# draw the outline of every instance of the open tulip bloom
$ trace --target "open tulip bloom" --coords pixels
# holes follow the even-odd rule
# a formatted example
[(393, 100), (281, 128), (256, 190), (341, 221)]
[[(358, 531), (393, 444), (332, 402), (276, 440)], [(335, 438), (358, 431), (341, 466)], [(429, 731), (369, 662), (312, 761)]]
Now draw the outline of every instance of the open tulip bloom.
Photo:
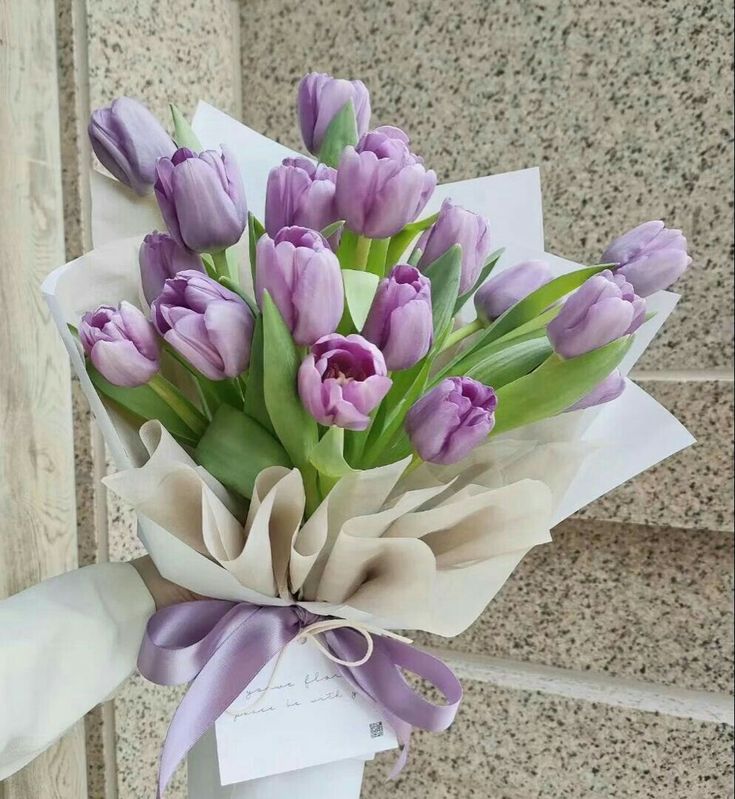
[[(247, 752), (261, 738), (256, 725), (237, 765), (220, 760), (221, 778), (229, 783), (357, 757), (357, 781), (324, 770), (324, 779), (345, 780), (340, 797), (358, 796), (363, 760), (378, 748), (406, 743), (412, 726), (438, 731), (451, 724), (462, 692), (447, 666), (414, 648), (396, 629), (455, 636), (471, 625), (531, 547), (548, 542), (555, 523), (692, 441), (684, 429), (626, 376), (676, 302), (665, 290), (690, 264), (685, 237), (656, 220), (615, 239), (598, 263), (582, 267), (542, 251), (538, 173), (531, 170), (442, 186), (419, 154), (422, 146), (397, 127), (373, 127), (365, 84), (314, 73), (301, 82), (296, 106), (308, 156), (286, 150), (202, 103), (191, 126), (174, 107), (174, 141), (138, 102), (125, 99), (94, 115), (89, 133), (120, 190), (110, 191), (109, 177), (93, 176), (95, 250), (56, 271), (43, 286), (54, 317), (120, 471), (105, 479), (108, 487), (139, 512), (141, 538), (164, 575), (212, 601), (154, 616), (141, 652), (141, 670), (154, 682), (194, 681), (162, 750), (160, 794), (175, 767), (219, 717), (217, 737), (231, 735), (223, 714), (272, 658), (286, 671), (294, 656), (286, 644), (302, 635), (313, 642), (312, 657), (328, 659), (365, 702), (359, 711), (395, 734), (384, 746), (348, 736), (333, 741), (329, 718), (301, 729), (335, 751), (295, 765), (296, 737), (271, 770), (253, 772)], [(431, 680), (445, 699), (436, 706), (394, 678), (404, 668)], [(189, 653), (186, 667), (173, 663), (181, 646)], [(301, 796), (322, 795), (303, 782)]]

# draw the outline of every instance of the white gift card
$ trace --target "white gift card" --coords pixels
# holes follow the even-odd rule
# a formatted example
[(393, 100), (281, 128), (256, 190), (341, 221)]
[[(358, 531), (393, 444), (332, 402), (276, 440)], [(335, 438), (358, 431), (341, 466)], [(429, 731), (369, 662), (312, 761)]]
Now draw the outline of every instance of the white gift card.
[(350, 758), (370, 758), (374, 753), (394, 748), (398, 745), (395, 734), (378, 707), (350, 684), (341, 674), (339, 668), (308, 641), (293, 643), (267, 665), (215, 725), (220, 778), (222, 786)]

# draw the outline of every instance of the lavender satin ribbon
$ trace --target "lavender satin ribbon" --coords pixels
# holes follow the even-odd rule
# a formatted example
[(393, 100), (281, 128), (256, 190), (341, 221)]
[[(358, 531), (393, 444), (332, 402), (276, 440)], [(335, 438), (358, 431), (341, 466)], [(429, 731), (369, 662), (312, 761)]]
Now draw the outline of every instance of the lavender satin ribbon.
[[(147, 679), (160, 685), (191, 684), (171, 721), (161, 753), (157, 797), (162, 799), (172, 775), (194, 745), (251, 682), (266, 664), (307, 627), (325, 619), (296, 606), (262, 606), (218, 600), (201, 600), (178, 604), (158, 611), (149, 621), (138, 659), (138, 668)], [(462, 687), (453, 672), (440, 660), (405, 643), (383, 636), (373, 636), (374, 652), (365, 664), (353, 667), (340, 666), (340, 670), (350, 682), (382, 708), (404, 747), (395, 772), (400, 771), (406, 759), (408, 738), (413, 727), (436, 732), (446, 729), (454, 719), (462, 696)], [(329, 651), (342, 661), (357, 662), (367, 652), (365, 637), (348, 627), (321, 632), (320, 638)], [(400, 670), (411, 672), (431, 683), (444, 696), (445, 705), (436, 705), (425, 699), (407, 683)]]

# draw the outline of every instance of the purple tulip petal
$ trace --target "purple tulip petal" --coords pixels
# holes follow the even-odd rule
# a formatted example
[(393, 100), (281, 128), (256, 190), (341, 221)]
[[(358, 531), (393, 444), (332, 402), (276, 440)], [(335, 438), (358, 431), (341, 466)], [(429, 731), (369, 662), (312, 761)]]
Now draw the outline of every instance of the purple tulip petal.
[(109, 382), (122, 387), (135, 387), (146, 384), (159, 370), (159, 364), (157, 359), (151, 360), (139, 352), (131, 341), (98, 341), (91, 350), (90, 358), (95, 367)]
[(143, 195), (149, 192), (155, 180), (155, 169), (158, 158), (171, 156), (176, 148), (174, 142), (147, 108), (139, 102), (127, 97), (121, 97), (106, 108), (98, 109), (92, 114), (88, 128), (89, 137), (94, 151), (100, 161), (117, 179), (131, 187), (136, 193)]
[(204, 312), (204, 322), (209, 340), (223, 361), (223, 371), (226, 376), (233, 378), (238, 376), (247, 369), (250, 355), (250, 348), (243, 348), (241, 342), (243, 338), (251, 340), (254, 324), (252, 315), (246, 307), (232, 302), (219, 301), (211, 303)]
[(548, 282), (553, 278), (553, 274), (547, 262), (539, 260), (531, 260), (514, 265), (488, 280), (475, 294), (474, 301), (479, 318), (487, 322), (498, 318), (510, 308)]
[(602, 255), (602, 263), (612, 263), (621, 264), (633, 259), (643, 251), (646, 247), (664, 228), (664, 221), (657, 220), (643, 223), (616, 239), (605, 251)]
[(621, 396), (626, 386), (626, 382), (625, 378), (617, 368), (606, 378), (602, 381), (587, 394), (568, 409), (568, 411), (580, 410), (609, 402)]
[(632, 284), (636, 293), (642, 297), (646, 297), (660, 290), (666, 289), (682, 275), (692, 261), (687, 252), (687, 241), (680, 230), (665, 228), (663, 221), (650, 221), (642, 224), (615, 240), (602, 255), (603, 260), (613, 262), (620, 266), (615, 274), (623, 274)]

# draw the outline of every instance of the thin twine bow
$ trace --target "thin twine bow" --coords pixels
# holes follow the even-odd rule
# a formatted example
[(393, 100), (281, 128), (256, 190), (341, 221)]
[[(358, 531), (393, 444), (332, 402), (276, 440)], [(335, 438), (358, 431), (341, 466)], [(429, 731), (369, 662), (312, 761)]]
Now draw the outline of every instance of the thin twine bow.
[[(171, 777), (188, 752), (261, 671), (275, 657), (293, 640), (307, 634), (335, 662), (346, 680), (381, 707), (404, 748), (391, 776), (397, 775), (407, 760), (409, 736), (413, 727), (436, 732), (446, 729), (453, 721), (462, 697), (461, 685), (449, 667), (440, 660), (411, 646), (400, 636), (347, 620), (319, 617), (298, 606), (262, 606), (213, 599), (182, 603), (160, 610), (149, 620), (138, 658), (138, 668), (145, 678), (162, 685), (192, 683), (173, 716), (160, 756), (157, 798), (162, 799)], [(436, 706), (409, 686), (401, 671), (410, 671), (433, 685), (444, 696), (445, 704)]]

